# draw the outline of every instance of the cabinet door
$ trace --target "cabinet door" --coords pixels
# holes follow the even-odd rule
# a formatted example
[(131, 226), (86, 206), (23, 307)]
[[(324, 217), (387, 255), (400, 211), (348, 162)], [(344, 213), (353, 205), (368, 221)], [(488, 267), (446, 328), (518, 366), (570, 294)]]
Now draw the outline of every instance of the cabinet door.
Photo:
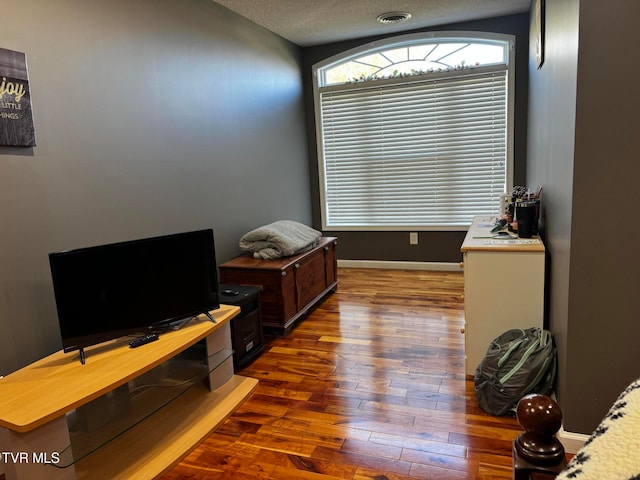
[(297, 302), (298, 310), (302, 309), (315, 299), (319, 295), (323, 292), (326, 287), (325, 278), (325, 253), (323, 249), (318, 249), (305, 257), (295, 264), (295, 281), (297, 293)]

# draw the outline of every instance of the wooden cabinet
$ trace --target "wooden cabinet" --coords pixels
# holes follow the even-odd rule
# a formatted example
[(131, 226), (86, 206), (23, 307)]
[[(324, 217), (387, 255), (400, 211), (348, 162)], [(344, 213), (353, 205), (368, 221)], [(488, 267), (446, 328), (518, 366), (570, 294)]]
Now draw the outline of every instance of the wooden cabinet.
[(474, 375), (477, 367), (485, 355), (491, 341), (506, 330), (517, 328), (543, 327), (544, 306), (545, 251), (542, 241), (536, 237), (528, 239), (503, 239), (493, 238), (490, 231), (494, 224), (496, 217), (475, 217), (462, 245), (465, 291), (464, 295), (465, 307), (465, 327), (463, 331), (465, 336), (466, 374)]
[[(221, 305), (220, 309), (209, 312), (217, 323), (200, 316), (181, 329), (164, 334), (155, 342), (133, 349), (128, 346), (128, 337), (88, 348), (86, 365), (81, 364), (76, 355), (58, 352), (0, 379), (0, 451), (12, 453), (5, 465), (6, 480), (44, 478), (57, 480), (157, 478), (167, 471), (230, 415), (257, 388), (258, 380), (234, 375), (231, 354), (230, 319), (239, 313), (240, 307)], [(192, 359), (193, 348), (206, 356)], [(186, 362), (186, 368), (179, 367), (174, 361), (178, 358)], [(79, 418), (80, 429), (73, 428), (72, 418)], [(202, 339), (206, 340), (204, 349), (198, 348)]]
[(296, 321), (301, 317), (326, 294), (337, 287), (337, 264), (336, 253), (337, 239), (333, 237), (323, 237), (313, 249), (298, 255), (271, 260), (256, 259), (249, 254), (242, 255), (220, 265), (220, 281), (225, 284), (258, 285), (262, 287), (261, 300), (262, 317), (264, 327), (275, 330), (279, 333), (288, 334)]

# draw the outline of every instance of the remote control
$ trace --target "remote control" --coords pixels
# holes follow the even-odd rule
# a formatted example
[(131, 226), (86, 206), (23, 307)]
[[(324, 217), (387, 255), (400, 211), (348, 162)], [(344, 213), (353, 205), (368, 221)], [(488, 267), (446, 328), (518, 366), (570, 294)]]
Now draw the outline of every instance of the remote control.
[(131, 348), (135, 348), (148, 343), (158, 340), (159, 336), (157, 333), (150, 333), (134, 339), (129, 342), (130, 349)]

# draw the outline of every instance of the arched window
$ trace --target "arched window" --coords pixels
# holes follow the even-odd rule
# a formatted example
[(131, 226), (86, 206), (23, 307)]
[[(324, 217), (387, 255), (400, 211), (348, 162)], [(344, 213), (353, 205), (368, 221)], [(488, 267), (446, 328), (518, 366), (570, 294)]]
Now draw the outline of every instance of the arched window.
[(500, 194), (510, 189), (512, 164), (512, 54), (513, 38), (509, 36), (451, 32), (403, 36), (355, 49), (315, 65), (313, 69), (322, 203), (323, 228), (329, 230), (368, 229), (462, 229), (468, 226), (475, 215), (499, 213)]

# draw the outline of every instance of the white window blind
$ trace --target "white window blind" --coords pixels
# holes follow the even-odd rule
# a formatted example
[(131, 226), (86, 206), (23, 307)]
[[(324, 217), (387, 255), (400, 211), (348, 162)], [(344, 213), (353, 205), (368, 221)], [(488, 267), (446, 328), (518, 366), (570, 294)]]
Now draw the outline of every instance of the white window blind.
[(323, 228), (348, 227), (445, 227), (468, 226), (474, 215), (493, 214), (499, 212), (499, 197), (507, 188), (507, 68), (505, 64), (401, 79), (383, 80), (361, 84), (345, 84), (320, 88), (321, 154), (323, 189)]

